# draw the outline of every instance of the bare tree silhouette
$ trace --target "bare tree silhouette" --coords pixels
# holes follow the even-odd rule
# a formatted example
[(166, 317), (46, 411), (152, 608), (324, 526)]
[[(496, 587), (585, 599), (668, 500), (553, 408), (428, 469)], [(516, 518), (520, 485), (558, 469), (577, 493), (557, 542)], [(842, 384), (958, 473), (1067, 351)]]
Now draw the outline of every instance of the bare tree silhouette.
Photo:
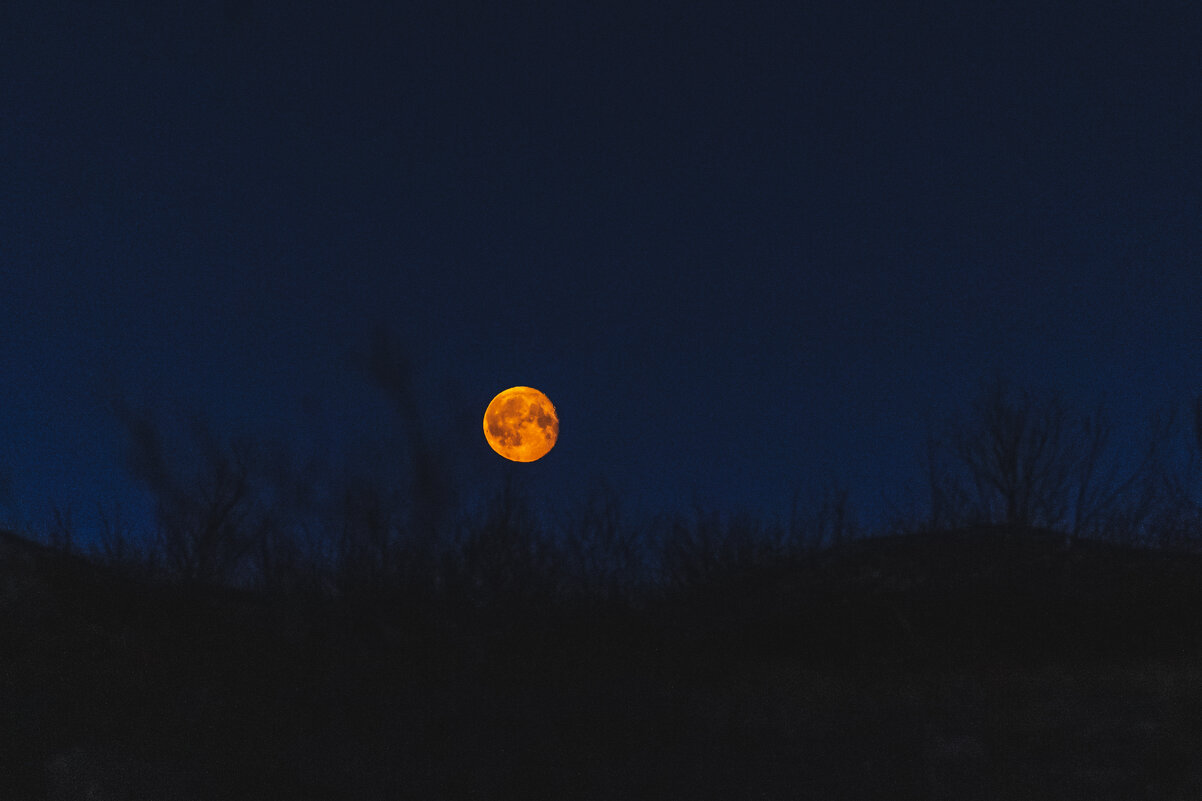
[(983, 393), (974, 406), (974, 426), (958, 431), (951, 445), (953, 453), (967, 469), (972, 482), (978, 510), (992, 523), (1055, 528), (1064, 524), (1070, 508), (1072, 480), (1080, 458), (1077, 423), (1058, 396), (1037, 397), (1029, 391), (1016, 391), (999, 379)]
[(987, 384), (973, 405), (970, 419), (953, 425), (944, 437), (928, 437), (926, 470), (930, 500), (930, 527), (935, 529), (974, 525), (1003, 525), (1007, 527), (1039, 527), (1066, 532), (1070, 541), (1084, 535), (1111, 531), (1118, 525), (1131, 532), (1146, 523), (1164, 497), (1173, 477), (1162, 457), (1172, 429), (1172, 418), (1153, 418), (1151, 439), (1133, 468), (1125, 470), (1109, 458), (1114, 427), (1103, 407), (1088, 415), (1073, 411), (1058, 393), (1041, 394), (1013, 386), (1000, 377)]

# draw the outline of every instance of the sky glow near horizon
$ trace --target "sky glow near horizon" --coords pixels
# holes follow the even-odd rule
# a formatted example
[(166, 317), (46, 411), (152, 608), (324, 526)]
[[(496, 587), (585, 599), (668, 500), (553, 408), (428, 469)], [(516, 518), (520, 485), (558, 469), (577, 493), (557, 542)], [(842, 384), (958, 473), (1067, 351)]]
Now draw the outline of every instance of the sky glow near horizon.
[[(222, 431), (292, 439), (336, 466), (343, 450), (404, 447), (404, 428), (363, 367), (374, 327), (386, 325), (410, 359), (424, 428), (465, 492), (490, 492), (516, 467), (535, 501), (561, 505), (604, 478), (639, 512), (688, 511), (694, 503), (777, 516), (836, 480), (873, 510), (920, 487), (922, 448), (928, 429), (965, 412), (983, 380), (1001, 371), (1023, 385), (1057, 388), (1084, 409), (1106, 400), (1124, 434), (1138, 441), (1148, 411), (1185, 403), (1202, 390), (1202, 68), (1196, 46), (1200, 11), (1185, 3), (1115, 4), (1079, 16), (1035, 1), (995, 12), (939, 2), (917, 12), (874, 3), (753, 3), (736, 13), (715, 3), (618, 3), (599, 10), (512, 5), (492, 12), (466, 3), (352, 4), (200, 3), (173, 10), (126, 0), (92, 4), (54, 0), (0, 13), (0, 86), (8, 117), (0, 126), (0, 388), (0, 470), (10, 477), (18, 517), (39, 523), (54, 499), (90, 526), (96, 501), (146, 505), (121, 466), (123, 435), (104, 402), (116, 394), (169, 415), (195, 409)], [(545, 459), (526, 465), (502, 464), (479, 435), (479, 417), (498, 386), (535, 385), (553, 398), (565, 424), (561, 441)]]

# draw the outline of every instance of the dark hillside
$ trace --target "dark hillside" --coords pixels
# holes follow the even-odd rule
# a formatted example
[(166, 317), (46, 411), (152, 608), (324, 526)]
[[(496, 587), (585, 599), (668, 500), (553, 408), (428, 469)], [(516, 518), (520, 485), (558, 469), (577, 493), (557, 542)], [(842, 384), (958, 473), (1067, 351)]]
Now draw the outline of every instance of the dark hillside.
[(1202, 789), (1202, 691), (1197, 626), (1190, 614), (1202, 600), (1199, 558), (1084, 542), (1065, 550), (1063, 537), (1047, 531), (966, 530), (874, 539), (722, 573), (694, 586), (655, 590), (635, 605), (602, 600), (472, 607), (449, 598), (378, 594), (373, 600), (274, 595), (137, 579), (6, 533), (0, 534), (0, 797), (36, 799), (487, 798), (791, 798), (899, 799), (1192, 798)]
[(670, 628), (706, 641), (730, 637), (740, 650), (783, 649), (817, 659), (951, 660), (1030, 662), (1194, 657), (1202, 644), (1202, 623), (1192, 611), (1202, 607), (1202, 556), (1083, 540), (1069, 546), (1063, 534), (1035, 529), (982, 528), (873, 538), (846, 543), (808, 558), (763, 566), (722, 577), (665, 600), (660, 612), (676, 623)]

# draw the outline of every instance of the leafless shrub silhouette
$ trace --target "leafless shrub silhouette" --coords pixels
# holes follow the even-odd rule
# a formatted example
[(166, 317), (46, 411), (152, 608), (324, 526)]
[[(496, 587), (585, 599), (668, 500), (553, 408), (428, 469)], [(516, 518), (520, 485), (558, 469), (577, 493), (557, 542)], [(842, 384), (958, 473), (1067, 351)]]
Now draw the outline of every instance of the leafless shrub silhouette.
[(1128, 545), (1151, 545), (1159, 537), (1154, 533), (1169, 521), (1183, 496), (1182, 476), (1168, 454), (1173, 436), (1173, 415), (1154, 414), (1149, 421), (1149, 435), (1142, 454), (1135, 466), (1121, 474), (1117, 465), (1082, 490), (1094, 493), (1088, 498), (1093, 507), (1079, 517), (1080, 523), (1072, 530), (1073, 538), (1086, 538)]
[(56, 550), (65, 553), (72, 553), (75, 548), (76, 527), (74, 510), (70, 507), (61, 506), (55, 502), (50, 503), (50, 517), (45, 529), (44, 539), (46, 543)]
[(579, 504), (572, 519), (561, 523), (559, 541), (562, 545), (564, 592), (571, 596), (610, 603), (633, 601), (647, 577), (643, 543), (637, 528), (624, 521), (620, 499), (611, 485), (602, 482)]
[(1172, 550), (1196, 551), (1202, 548), (1202, 505), (1199, 501), (1198, 490), (1202, 483), (1202, 395), (1191, 401), (1190, 430), (1185, 437), (1187, 450), (1183, 464), (1173, 465), (1167, 457), (1168, 445), (1173, 426), (1173, 416), (1166, 416), (1159, 426), (1161, 446), (1149, 478), (1142, 487), (1141, 506), (1149, 509), (1137, 526), (1128, 525), (1128, 530), (1139, 535), (1148, 544)]
[(157, 566), (157, 555), (142, 538), (137, 536), (125, 521), (122, 507), (118, 502), (107, 505), (97, 503), (97, 514), (99, 526), (97, 536), (90, 549), (91, 556), (102, 564), (132, 576), (143, 578), (155, 574)]
[(5, 526), (12, 529), (21, 528), (22, 512), (14, 488), (14, 484), (11, 472), (0, 467), (0, 511), (5, 512), (5, 516), (0, 519)]
[(691, 517), (679, 515), (662, 518), (653, 525), (654, 533), (646, 544), (653, 551), (654, 583), (666, 589), (693, 587), (724, 580), (736, 575), (746, 575), (766, 567), (806, 560), (819, 551), (866, 535), (848, 489), (833, 483), (807, 504), (796, 494), (786, 523), (764, 522), (749, 514), (722, 515), (719, 511), (696, 506)]
[(783, 555), (785, 548), (782, 528), (766, 527), (748, 515), (723, 516), (719, 511), (697, 507), (691, 518), (678, 515), (663, 522), (658, 542), (658, 582), (667, 589), (679, 589), (704, 585), (765, 564)]
[(463, 525), (453, 553), (445, 564), (448, 591), (475, 606), (518, 604), (552, 600), (556, 594), (558, 560), (555, 547), (539, 522), (526, 496), (518, 490), (510, 478), (489, 502), (480, 521)]
[(284, 443), (275, 443), (262, 448), (263, 458), (261, 465), (264, 510), (250, 556), (260, 587), (273, 594), (319, 594), (333, 585), (332, 566), (334, 562), (327, 535), (328, 521), (324, 516), (330, 490), (328, 476), (314, 457), (303, 463)]
[(199, 465), (190, 469), (177, 458), (173, 464), (164, 445), (161, 428), (150, 412), (136, 410), (123, 403), (114, 408), (129, 437), (128, 466), (133, 476), (153, 494), (157, 526), (153, 534), (165, 568), (186, 582), (217, 583), (234, 581), (254, 543), (256, 526), (261, 525), (261, 513), (251, 475), (255, 451), (247, 440), (221, 441), (199, 417), (193, 414), (189, 431), (199, 451)]
[(924, 468), (929, 496), (927, 528), (938, 530), (950, 529), (987, 522), (988, 516), (975, 508), (969, 487), (958, 472), (949, 448), (933, 434), (928, 434), (924, 457)]
[(865, 535), (866, 531), (859, 519), (859, 514), (851, 501), (849, 488), (841, 485), (833, 485), (826, 488), (817, 501), (815, 509), (811, 517), (793, 515), (796, 520), (793, 541), (808, 550), (840, 545)]

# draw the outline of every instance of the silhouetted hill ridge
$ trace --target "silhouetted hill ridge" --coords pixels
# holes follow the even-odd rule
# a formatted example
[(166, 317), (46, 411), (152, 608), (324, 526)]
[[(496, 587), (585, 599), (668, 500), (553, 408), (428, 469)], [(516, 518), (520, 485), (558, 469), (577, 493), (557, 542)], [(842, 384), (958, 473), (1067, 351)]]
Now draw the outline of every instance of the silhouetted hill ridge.
[(647, 627), (702, 637), (724, 630), (749, 630), (786, 623), (827, 628), (831, 619), (856, 625), (857, 615), (915, 616), (915, 625), (926, 619), (959, 617), (969, 627), (974, 613), (990, 617), (1029, 615), (1032, 630), (1057, 618), (1080, 622), (1100, 615), (1126, 620), (1128, 628), (1144, 618), (1170, 636), (1173, 622), (1193, 631), (1189, 611), (1202, 603), (1202, 556), (1086, 540), (1068, 543), (1064, 534), (1050, 530), (995, 527), (923, 532), (850, 541), (810, 555), (742, 566), (693, 585), (660, 589), (641, 611), (612, 603), (588, 604), (554, 602), (510, 607), (501, 602), (473, 610), (449, 599), (414, 603), (405, 594), (357, 597), (353, 600), (311, 599), (246, 590), (146, 580), (100, 565), (80, 555), (63, 553), (9, 531), (0, 531), (0, 591), (10, 622), (65, 614), (95, 625), (106, 619), (124, 628), (135, 623), (154, 631), (178, 632), (183, 625), (214, 634), (227, 625), (254, 635), (297, 642), (315, 637), (343, 641), (352, 628), (359, 643), (418, 636), (455, 642), (491, 631), (552, 628), (568, 631), (580, 625), (618, 638), (633, 628)]
[[(1146, 741), (1146, 721), (1197, 699), (1186, 690), (1198, 653), (1199, 558), (1090, 542), (1072, 544), (1055, 532), (976, 529), (854, 541), (826, 550), (738, 566), (696, 585), (659, 588), (638, 607), (609, 602), (500, 603), (485, 608), (398, 593), (322, 599), (149, 580), (0, 531), (0, 707), (10, 712), (0, 738), (0, 796), (40, 800), (49, 780), (71, 786), (71, 770), (98, 772), (119, 788), (95, 798), (480, 798), (509, 781), (527, 797), (664, 797), (669, 788), (726, 788), (731, 775), (710, 764), (744, 766), (765, 798), (794, 797), (798, 782), (823, 789), (826, 797), (883, 798), (913, 763), (938, 772), (939, 744), (964, 725), (940, 712), (949, 701), (969, 709), (994, 681), (1008, 692), (1068, 694), (1087, 720), (1120, 688), (1172, 700), (1119, 719), (1116, 741), (1128, 747), (1185, 753), (1188, 742)], [(1044, 721), (1002, 719), (1003, 707), (979, 720), (973, 753)], [(162, 793), (125, 789), (142, 772), (217, 790)], [(863, 750), (897, 757), (876, 784), (862, 781)], [(962, 684), (919, 692), (919, 677), (949, 675)], [(1118, 671), (1120, 685), (1097, 684), (1104, 671)], [(575, 796), (580, 783), (608, 789)], [(1177, 683), (1147, 686), (1160, 674)]]

